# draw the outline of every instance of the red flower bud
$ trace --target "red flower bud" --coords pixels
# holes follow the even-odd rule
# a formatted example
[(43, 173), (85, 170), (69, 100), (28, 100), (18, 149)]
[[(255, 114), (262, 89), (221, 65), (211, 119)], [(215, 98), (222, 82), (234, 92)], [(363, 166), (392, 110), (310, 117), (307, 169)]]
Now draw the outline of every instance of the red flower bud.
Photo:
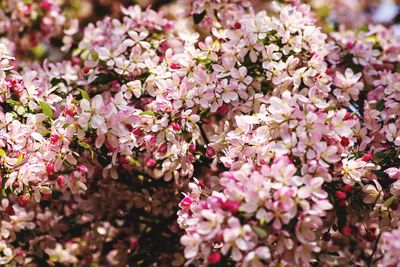
[(59, 175), (57, 178), (57, 183), (59, 187), (64, 187), (65, 183), (65, 180), (63, 175)]
[(179, 69), (180, 67), (180, 65), (176, 63), (172, 63), (170, 66), (171, 69)]
[(29, 200), (29, 196), (25, 194), (25, 195), (20, 196), (18, 200), (18, 201), (20, 205), (20, 206), (25, 207), (27, 204)]
[(209, 146), (206, 148), (206, 156), (210, 158), (211, 158), (215, 157), (216, 153), (215, 149), (213, 147)]
[(87, 65), (86, 67), (84, 67), (82, 71), (84, 75), (87, 75), (89, 73), (90, 69)]
[(150, 168), (154, 167), (157, 163), (154, 159), (150, 157), (151, 158), (146, 159), (145, 161), (145, 165)]
[(373, 64), (374, 68), (378, 71), (382, 70), (383, 68), (382, 64)]
[(370, 161), (372, 157), (372, 153), (370, 152), (368, 152), (368, 153), (364, 155), (362, 159), (366, 162), (369, 162)]
[(59, 135), (55, 134), (53, 134), (50, 136), (50, 140), (52, 144), (54, 144), (58, 142), (60, 138)]
[(354, 43), (349, 41), (349, 42), (346, 43), (346, 48), (348, 49), (352, 49), (354, 47)]
[(344, 226), (342, 229), (342, 231), (343, 235), (348, 236), (350, 236), (352, 232), (352, 228), (349, 226)]
[(133, 130), (132, 131), (132, 132), (136, 137), (142, 134), (144, 132), (140, 129), (135, 129)]
[(241, 23), (237, 22), (234, 24), (234, 27), (236, 30), (241, 29)]
[(180, 131), (181, 129), (180, 125), (178, 123), (174, 123), (173, 122), (172, 127), (175, 131)]
[(339, 200), (338, 203), (339, 206), (345, 208), (343, 207), (347, 207), (348, 206), (348, 202), (347, 204), (346, 200)]
[(54, 173), (54, 165), (53, 163), (49, 163), (46, 167), (46, 171), (48, 174), (48, 175), (52, 176)]
[(23, 257), (25, 254), (24, 250), (18, 248), (18, 249), (15, 250), (15, 254), (20, 257)]
[(183, 198), (179, 204), (182, 209), (184, 210), (188, 210), (193, 201), (192, 200), (190, 197), (187, 196)]
[(350, 143), (349, 138), (345, 137), (341, 137), (341, 144), (343, 147), (347, 147)]
[(229, 200), (226, 200), (226, 201), (222, 203), (222, 209), (230, 211), (233, 214), (235, 214), (238, 210), (240, 206), (240, 203)]
[(134, 237), (130, 240), (130, 247), (131, 249), (136, 247), (138, 244), (138, 239)]
[(342, 191), (348, 193), (351, 191), (352, 187), (351, 185), (347, 184), (343, 186), (341, 190)]
[(162, 143), (158, 148), (158, 152), (164, 154), (166, 153), (168, 149), (168, 145), (166, 143)]
[(51, 199), (52, 197), (52, 193), (48, 193), (50, 194), (43, 194), (42, 198), (43, 196), (43, 200), (47, 201)]
[(341, 191), (337, 191), (335, 194), (337, 199), (339, 200), (343, 200), (347, 198), (347, 196), (346, 192)]
[(353, 116), (350, 112), (346, 112), (344, 119), (347, 120), (354, 118), (353, 117)]
[(13, 184), (14, 189), (16, 189), (20, 187), (20, 186), (19, 182), (15, 181)]
[(332, 74), (332, 70), (329, 68), (327, 68), (325, 72), (327, 75), (331, 75)]
[(7, 214), (11, 216), (11, 215), (15, 215), (15, 212), (12, 206), (8, 206), (5, 211), (6, 211)]
[(218, 252), (215, 252), (211, 253), (208, 257), (208, 262), (213, 265), (219, 263), (221, 260), (221, 254)]

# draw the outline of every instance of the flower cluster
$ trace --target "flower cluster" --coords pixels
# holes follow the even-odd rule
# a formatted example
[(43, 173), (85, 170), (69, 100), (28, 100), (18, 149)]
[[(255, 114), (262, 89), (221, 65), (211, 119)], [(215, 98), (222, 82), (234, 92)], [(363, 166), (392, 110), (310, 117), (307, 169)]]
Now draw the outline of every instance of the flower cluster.
[[(152, 3), (157, 10), (135, 6), (121, 6), (120, 13), (109, 10), (109, 16), (99, 19), (104, 10), (100, 8), (85, 15), (72, 12), (82, 6), (94, 6), (94, 1), (85, 0), (78, 4), (73, 0), (9, 1), (0, 2), (0, 265), (43, 266), (47, 265), (78, 266), (341, 266), (396, 266), (400, 260), (398, 253), (400, 186), (400, 76), (399, 72), (400, 38), (395, 25), (380, 25), (377, 15), (372, 17), (359, 10), (372, 3), (348, 1), (285, 1), (281, 3), (228, 0), (181, 0), (173, 4)], [(360, 16), (360, 20), (349, 19), (344, 10)]]

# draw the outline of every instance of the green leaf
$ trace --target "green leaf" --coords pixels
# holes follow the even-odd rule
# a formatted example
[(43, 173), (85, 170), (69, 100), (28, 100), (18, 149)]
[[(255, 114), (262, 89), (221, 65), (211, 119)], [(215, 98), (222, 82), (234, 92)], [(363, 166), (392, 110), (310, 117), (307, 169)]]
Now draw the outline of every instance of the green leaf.
[(21, 102), (13, 100), (14, 99), (6, 99), (6, 103), (10, 104), (12, 106), (21, 106), (22, 104)]
[(193, 15), (193, 19), (195, 24), (199, 24), (202, 21), (206, 14), (206, 11), (203, 11), (203, 12), (199, 14), (195, 14)]
[(128, 156), (127, 159), (131, 165), (138, 167), (141, 167), (141, 163), (137, 160), (133, 158), (130, 156)]
[(50, 106), (50, 105), (45, 102), (41, 101), (39, 101), (39, 103), (42, 109), (43, 114), (47, 116), (48, 118), (52, 118), (53, 114), (53, 112)]
[(376, 108), (378, 111), (382, 111), (384, 109), (385, 105), (385, 102), (382, 98), (377, 104)]
[(80, 92), (82, 96), (82, 98), (87, 100), (90, 101), (90, 98), (87, 92), (83, 89), (79, 89)]
[(91, 144), (89, 144), (82, 140), (78, 140), (78, 145), (85, 149), (90, 151), (90, 158), (93, 159), (94, 159), (95, 155), (95, 153), (94, 149)]
[(22, 162), (23, 158), (23, 153), (20, 153), (17, 159), (17, 165), (18, 165)]
[(7, 197), (7, 194), (4, 188), (3, 189), (2, 187), (1, 192), (4, 197)]
[(391, 197), (386, 200), (385, 200), (383, 204), (388, 207), (391, 206), (394, 201), (397, 197), (398, 196), (391, 196)]
[(156, 114), (155, 113), (154, 111), (144, 111), (139, 114), (141, 115), (148, 115), (152, 116)]
[(262, 228), (257, 226), (253, 226), (252, 228), (255, 233), (261, 238), (263, 239), (267, 237), (268, 235), (267, 231), (266, 231)]
[(5, 150), (1, 149), (0, 150), (0, 157), (6, 156), (6, 154)]

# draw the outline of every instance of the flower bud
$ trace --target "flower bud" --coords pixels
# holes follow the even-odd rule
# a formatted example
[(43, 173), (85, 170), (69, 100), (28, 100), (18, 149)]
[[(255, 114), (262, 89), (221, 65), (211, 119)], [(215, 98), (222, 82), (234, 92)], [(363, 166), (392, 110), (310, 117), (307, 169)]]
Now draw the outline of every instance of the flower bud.
[(362, 159), (364, 160), (362, 161), (369, 162), (370, 161), (372, 157), (372, 153), (370, 152), (368, 152), (368, 153), (364, 155)]
[(221, 260), (221, 254), (218, 252), (215, 252), (211, 253), (208, 257), (208, 262), (213, 265), (214, 265), (220, 262)]
[(7, 210), (5, 210), (7, 214), (11, 216), (11, 215), (15, 215), (15, 213), (14, 208), (10, 205), (5, 209)]
[(348, 184), (347, 184), (343, 186), (341, 190), (342, 191), (347, 193), (351, 192), (352, 186)]
[(343, 147), (347, 147), (350, 143), (349, 138), (345, 137), (341, 137), (341, 144)]
[(349, 226), (347, 225), (343, 227), (342, 230), (343, 235), (348, 236), (350, 236), (352, 232), (352, 228)]
[(52, 144), (54, 144), (58, 142), (60, 138), (59, 135), (55, 134), (53, 134), (50, 136), (50, 140)]
[(152, 158), (150, 157), (145, 160), (145, 165), (150, 168), (154, 168), (152, 167), (156, 166), (157, 162)]
[(215, 149), (213, 147), (209, 146), (206, 148), (206, 156), (210, 158), (211, 158), (215, 157), (216, 153)]
[(229, 211), (233, 214), (235, 214), (238, 210), (240, 206), (240, 203), (239, 202), (235, 202), (230, 200), (227, 200), (222, 203), (222, 209)]
[(172, 128), (176, 131), (180, 131), (181, 129), (180, 125), (177, 123), (172, 123)]
[(190, 206), (192, 203), (193, 202), (191, 198), (187, 196), (183, 198), (179, 204), (180, 207), (184, 210), (189, 210)]
[(43, 200), (47, 201), (51, 199), (52, 197), (52, 193), (48, 193), (50, 194), (43, 194), (42, 198), (43, 196)]
[(335, 194), (336, 198), (339, 200), (343, 200), (347, 198), (347, 196), (346, 192), (341, 191), (337, 191)]
[(65, 179), (63, 175), (59, 175), (57, 178), (57, 184), (60, 188), (64, 187), (65, 183)]
[(47, 163), (46, 170), (47, 174), (51, 176), (54, 174), (54, 165), (53, 163), (49, 163), (48, 165)]
[(29, 195), (25, 194), (21, 196), (20, 196), (18, 200), (19, 203), (21, 207), (25, 207), (28, 203), (29, 199)]

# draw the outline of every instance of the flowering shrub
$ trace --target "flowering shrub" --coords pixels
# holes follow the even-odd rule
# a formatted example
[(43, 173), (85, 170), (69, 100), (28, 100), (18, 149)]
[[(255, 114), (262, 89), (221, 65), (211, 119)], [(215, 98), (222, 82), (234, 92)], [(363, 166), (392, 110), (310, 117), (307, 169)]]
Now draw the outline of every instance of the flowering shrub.
[[(395, 24), (380, 25), (379, 16), (363, 13), (353, 4), (351, 12), (361, 20), (351, 21), (337, 1), (321, 4), (290, 1), (285, 2), (182, 0), (172, 4), (153, 3), (155, 9), (121, 5), (121, 15), (103, 17), (87, 25), (87, 17), (97, 18), (98, 14), (74, 15), (75, 1), (0, 1), (0, 190), (0, 266), (209, 266), (398, 266), (400, 261), (398, 250), (400, 185), (400, 76), (399, 72), (400, 36)], [(93, 5), (92, 1), (82, 1), (82, 6)], [(359, 7), (374, 4), (359, 2)]]

